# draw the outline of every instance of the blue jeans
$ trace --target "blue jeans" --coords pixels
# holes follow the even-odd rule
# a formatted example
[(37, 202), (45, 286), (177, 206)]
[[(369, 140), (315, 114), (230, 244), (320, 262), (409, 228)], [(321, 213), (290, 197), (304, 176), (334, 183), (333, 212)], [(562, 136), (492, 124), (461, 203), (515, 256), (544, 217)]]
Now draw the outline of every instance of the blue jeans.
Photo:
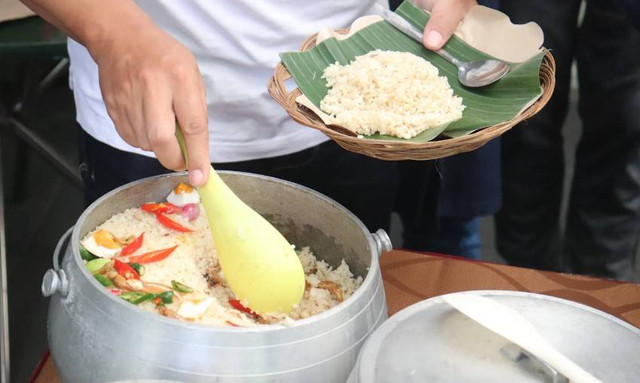
[(476, 217), (469, 218), (455, 217), (440, 217), (438, 221), (438, 230), (427, 240), (429, 244), (429, 251), (445, 254), (460, 256), (476, 260), (481, 258), (481, 240), (479, 232), (480, 222), (480, 218)]
[[(632, 278), (636, 253), (640, 247), (640, 42), (640, 32), (632, 27), (626, 14), (616, 7), (613, 0), (588, 0), (583, 22), (579, 28), (577, 22), (581, 0), (540, 0), (536, 1), (502, 1), (503, 11), (516, 23), (534, 21), (540, 24), (545, 33), (545, 46), (552, 51), (557, 65), (554, 95), (547, 106), (522, 126), (516, 126), (503, 136), (503, 208), (496, 218), (496, 235), (498, 251), (507, 262), (515, 266), (557, 270), (627, 280)], [(559, 220), (563, 191), (564, 169), (563, 127), (569, 104), (571, 69), (574, 58), (577, 62), (579, 86), (578, 110), (582, 124), (582, 134), (575, 155), (575, 162), (569, 200), (566, 226), (563, 231)]]

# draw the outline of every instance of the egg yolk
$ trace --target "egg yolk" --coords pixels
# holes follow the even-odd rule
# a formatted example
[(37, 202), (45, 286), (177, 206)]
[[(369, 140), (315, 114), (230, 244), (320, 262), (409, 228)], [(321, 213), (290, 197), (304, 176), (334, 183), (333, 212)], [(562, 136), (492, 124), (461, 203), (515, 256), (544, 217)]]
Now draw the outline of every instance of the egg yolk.
[(190, 193), (194, 190), (193, 189), (191, 186), (181, 182), (175, 187), (174, 192), (175, 194)]
[(106, 248), (113, 249), (120, 248), (120, 246), (117, 242), (115, 238), (112, 234), (105, 230), (99, 230), (92, 235), (96, 243), (101, 246)]

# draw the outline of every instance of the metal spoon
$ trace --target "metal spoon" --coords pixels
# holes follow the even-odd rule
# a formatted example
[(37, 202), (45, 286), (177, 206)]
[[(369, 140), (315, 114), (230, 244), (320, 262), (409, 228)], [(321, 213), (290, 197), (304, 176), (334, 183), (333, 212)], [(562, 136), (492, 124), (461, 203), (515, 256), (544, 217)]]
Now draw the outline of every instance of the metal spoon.
[(469, 61), (464, 62), (457, 59), (444, 50), (440, 49), (435, 52), (458, 68), (458, 79), (461, 84), (467, 87), (482, 87), (493, 83), (501, 78), (508, 73), (510, 69), (509, 65), (502, 61), (493, 59)]
[[(498, 80), (508, 73), (510, 69), (509, 65), (502, 61), (493, 59), (485, 60), (480, 60), (464, 62), (457, 59), (444, 50), (440, 49), (435, 52), (457, 67), (459, 83), (467, 87), (480, 87), (488, 85)], [(376, 8), (378, 12), (383, 18), (397, 29), (422, 44), (423, 42), (423, 32), (415, 27), (402, 17), (395, 13), (378, 5)]]

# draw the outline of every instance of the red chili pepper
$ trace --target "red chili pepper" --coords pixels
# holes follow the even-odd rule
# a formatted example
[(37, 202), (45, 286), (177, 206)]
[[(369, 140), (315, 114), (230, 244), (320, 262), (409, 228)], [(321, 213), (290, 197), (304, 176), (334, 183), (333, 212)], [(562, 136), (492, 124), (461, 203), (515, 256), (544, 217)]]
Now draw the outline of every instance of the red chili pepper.
[(233, 327), (243, 327), (241, 326), (229, 321), (225, 321), (227, 324)]
[(120, 261), (116, 259), (114, 259), (114, 267), (117, 272), (121, 275), (127, 279), (140, 279), (140, 277), (136, 270), (126, 263)]
[(161, 213), (156, 213), (156, 217), (159, 223), (160, 223), (164, 226), (171, 229), (182, 232), (192, 232), (193, 230), (182, 225), (174, 221), (165, 215)]
[(132, 242), (127, 245), (121, 250), (120, 255), (120, 256), (124, 256), (129, 255), (133, 253), (141, 247), (143, 240), (144, 232), (139, 236)]
[(122, 292), (121, 290), (117, 289), (110, 289), (109, 291), (113, 294), (117, 296), (121, 294)]
[(143, 210), (152, 213), (159, 213), (176, 214), (181, 212), (182, 208), (167, 202), (163, 203), (147, 203), (142, 205), (141, 208)]
[(257, 317), (261, 316), (250, 309), (244, 306), (239, 300), (235, 299), (229, 299), (228, 301), (230, 305), (234, 308), (238, 310), (249, 314)]
[(153, 251), (138, 255), (128, 257), (128, 263), (150, 263), (159, 261), (163, 260), (169, 256), (178, 246), (177, 245), (170, 248)]

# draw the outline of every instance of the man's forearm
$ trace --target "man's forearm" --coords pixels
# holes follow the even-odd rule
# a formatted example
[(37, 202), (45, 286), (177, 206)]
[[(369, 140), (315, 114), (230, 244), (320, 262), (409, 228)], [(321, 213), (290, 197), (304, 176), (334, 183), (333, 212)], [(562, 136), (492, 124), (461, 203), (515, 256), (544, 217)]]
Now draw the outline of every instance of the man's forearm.
[(131, 0), (20, 0), (26, 5), (46, 20), (86, 47), (91, 51), (93, 47), (116, 38), (118, 34), (132, 32), (153, 24), (150, 18)]

